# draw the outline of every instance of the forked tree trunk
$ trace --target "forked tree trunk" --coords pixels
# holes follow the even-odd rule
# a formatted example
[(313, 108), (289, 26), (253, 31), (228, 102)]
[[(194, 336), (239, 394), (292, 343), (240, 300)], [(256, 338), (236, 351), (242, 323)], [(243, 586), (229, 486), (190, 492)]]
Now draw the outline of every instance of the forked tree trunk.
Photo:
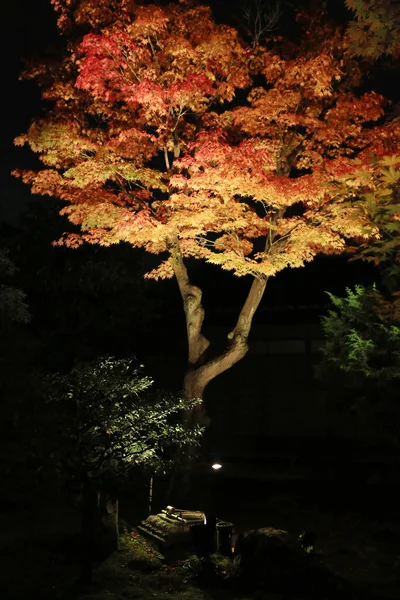
[[(209, 382), (230, 368), (244, 357), (248, 350), (248, 338), (255, 312), (261, 300), (267, 284), (267, 277), (254, 278), (246, 299), (241, 310), (235, 326), (228, 336), (226, 348), (222, 353), (216, 356), (207, 357), (206, 352), (210, 344), (209, 340), (203, 335), (202, 328), (204, 317), (204, 311), (201, 300), (202, 296), (201, 290), (190, 282), (186, 267), (181, 254), (178, 240), (174, 239), (169, 245), (172, 264), (182, 297), (186, 321), (188, 345), (188, 368), (184, 381), (184, 394), (187, 399), (197, 398), (203, 400), (204, 391)], [(198, 453), (198, 449), (192, 447), (185, 449), (183, 470), (171, 478), (166, 498), (168, 504), (182, 504), (190, 495), (190, 476), (192, 457)], [(195, 425), (207, 426), (209, 421), (202, 403), (184, 414), (184, 422), (187, 427)]]
[[(204, 390), (210, 381), (230, 368), (244, 357), (248, 350), (248, 339), (250, 332), (253, 318), (263, 296), (267, 282), (267, 277), (254, 278), (234, 328), (228, 335), (226, 348), (221, 354), (208, 358), (206, 352), (210, 344), (209, 340), (202, 334), (202, 328), (204, 317), (204, 310), (202, 304), (202, 291), (191, 283), (180, 251), (178, 239), (174, 239), (169, 246), (174, 271), (182, 297), (186, 321), (188, 345), (188, 368), (184, 381), (184, 394), (186, 398), (198, 398), (203, 399)], [(199, 424), (207, 425), (209, 421), (206, 414), (202, 403), (185, 415), (185, 421), (187, 425)]]

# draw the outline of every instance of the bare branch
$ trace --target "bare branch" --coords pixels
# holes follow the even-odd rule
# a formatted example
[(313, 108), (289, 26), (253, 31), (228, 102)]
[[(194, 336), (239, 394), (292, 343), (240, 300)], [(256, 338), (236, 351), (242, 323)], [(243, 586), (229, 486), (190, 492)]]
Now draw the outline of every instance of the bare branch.
[(164, 151), (164, 153), (165, 163), (167, 171), (171, 170), (170, 169), (170, 164), (168, 154), (167, 148), (165, 146)]
[(279, 0), (277, 0), (273, 5), (267, 0), (247, 0), (243, 10), (243, 14), (246, 25), (247, 34), (251, 37), (253, 48), (259, 45), (262, 38), (275, 29), (283, 13)]

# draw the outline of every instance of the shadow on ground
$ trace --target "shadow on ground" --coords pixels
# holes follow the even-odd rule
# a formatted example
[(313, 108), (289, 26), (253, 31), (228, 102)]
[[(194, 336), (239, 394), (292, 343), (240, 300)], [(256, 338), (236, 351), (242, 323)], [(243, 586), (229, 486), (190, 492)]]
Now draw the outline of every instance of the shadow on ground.
[[(160, 598), (164, 600), (231, 600), (235, 598), (243, 600), (310, 600), (313, 594), (306, 596), (294, 585), (260, 591), (237, 579), (228, 562), (216, 566), (200, 564), (195, 556), (183, 563), (169, 564), (161, 561), (151, 544), (125, 534), (122, 549), (97, 566), (93, 585), (83, 591), (74, 587), (79, 568), (78, 513), (71, 513), (63, 509), (54, 507), (32, 515), (11, 513), (0, 516), (3, 526), (0, 537), (1, 598), (5, 600), (25, 600), (31, 596), (44, 600), (119, 600)], [(241, 531), (265, 526), (284, 529), (295, 535), (307, 530), (316, 533), (315, 554), (333, 575), (349, 583), (341, 600), (400, 599), (400, 520), (397, 507), (397, 490), (365, 489), (356, 494), (345, 489), (320, 492), (316, 489), (296, 489), (273, 485), (262, 486), (237, 481), (213, 487), (212, 505), (219, 517), (234, 523), (236, 535)], [(121, 502), (121, 517), (134, 525), (135, 518), (128, 497)], [(328, 586), (326, 590), (319, 589), (318, 600), (333, 598)]]

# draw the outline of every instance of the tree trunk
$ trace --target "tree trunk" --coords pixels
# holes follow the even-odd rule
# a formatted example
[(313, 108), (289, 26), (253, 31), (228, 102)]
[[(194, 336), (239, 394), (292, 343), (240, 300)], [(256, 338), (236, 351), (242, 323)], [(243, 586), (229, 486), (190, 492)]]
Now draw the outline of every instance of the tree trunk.
[(81, 530), (82, 558), (81, 571), (79, 579), (80, 583), (85, 584), (89, 584), (92, 579), (92, 573), (97, 537), (99, 522), (99, 494), (90, 481), (86, 480), (83, 486), (82, 495), (83, 505), (81, 515)]
[[(175, 239), (175, 244), (170, 250), (175, 274), (183, 301), (187, 329), (188, 349), (188, 368), (184, 380), (184, 394), (186, 398), (198, 398), (203, 400), (204, 391), (209, 382), (241, 360), (246, 354), (248, 350), (248, 340), (254, 315), (262, 299), (267, 283), (267, 277), (254, 278), (234, 328), (228, 335), (226, 349), (220, 354), (213, 357), (207, 357), (207, 351), (210, 345), (209, 340), (202, 334), (202, 326), (204, 318), (204, 310), (201, 302), (202, 296), (201, 290), (190, 282), (187, 271), (180, 252), (178, 241)], [(206, 414), (202, 403), (184, 415), (184, 419), (187, 426), (198, 424), (205, 426), (209, 425), (209, 419)]]
[(104, 514), (101, 520), (104, 528), (104, 550), (107, 555), (115, 551), (120, 549), (119, 530), (119, 505), (118, 498), (109, 496), (106, 497)]
[[(248, 339), (254, 315), (262, 299), (267, 283), (267, 277), (254, 278), (234, 328), (228, 335), (226, 348), (219, 356), (207, 357), (207, 351), (211, 342), (202, 334), (202, 328), (204, 317), (204, 310), (202, 304), (202, 291), (191, 283), (180, 251), (179, 240), (176, 238), (169, 241), (168, 245), (174, 271), (182, 297), (186, 321), (188, 345), (188, 368), (184, 380), (184, 394), (187, 399), (197, 398), (203, 400), (204, 391), (209, 382), (241, 360), (246, 354), (248, 350)], [(183, 477), (179, 478), (179, 485), (175, 476), (172, 481), (167, 496), (169, 503), (173, 503), (174, 498), (184, 498), (190, 486), (188, 481), (191, 457), (199, 451), (195, 448), (186, 449), (186, 459)], [(210, 421), (206, 414), (203, 402), (184, 414), (184, 422), (187, 427), (195, 425), (207, 426)], [(179, 494), (175, 494), (178, 488)]]

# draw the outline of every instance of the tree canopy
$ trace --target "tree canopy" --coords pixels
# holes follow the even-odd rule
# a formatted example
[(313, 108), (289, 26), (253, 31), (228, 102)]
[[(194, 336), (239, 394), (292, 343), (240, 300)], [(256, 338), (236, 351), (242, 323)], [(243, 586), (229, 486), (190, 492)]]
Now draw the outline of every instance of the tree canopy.
[[(386, 100), (367, 86), (360, 63), (349, 50), (348, 36), (341, 29), (323, 21), (323, 15), (298, 15), (298, 33), (290, 40), (277, 36), (255, 36), (247, 43), (236, 28), (215, 22), (210, 8), (188, 0), (169, 4), (139, 4), (126, 0), (52, 0), (59, 15), (58, 24), (67, 41), (67, 50), (60, 59), (32, 65), (24, 75), (38, 80), (48, 111), (14, 142), (18, 145), (28, 144), (44, 165), (39, 171), (15, 170), (15, 174), (31, 186), (32, 193), (56, 197), (67, 204), (61, 211), (79, 230), (66, 233), (56, 243), (75, 248), (86, 242), (106, 246), (123, 242), (159, 257), (160, 263), (145, 276), (155, 279), (176, 277), (183, 301), (187, 329), (189, 366), (184, 385), (186, 397), (201, 397), (207, 383), (245, 356), (253, 318), (265, 291), (267, 280), (286, 268), (302, 267), (319, 253), (340, 254), (377, 233), (355, 201), (365, 192), (365, 174), (374, 172), (372, 161), (394, 155), (400, 132), (400, 123), (385, 114)], [(237, 276), (251, 276), (252, 284), (223, 352), (213, 357), (203, 330), (202, 291), (190, 281), (185, 259), (194, 259), (219, 266)]]
[(287, 267), (300, 267), (319, 252), (338, 253), (346, 248), (346, 238), (363, 235), (359, 214), (341, 208), (342, 198), (328, 182), (347, 180), (361, 162), (367, 169), (372, 153), (390, 154), (390, 141), (398, 137), (398, 124), (383, 125), (384, 99), (374, 92), (356, 93), (361, 76), (356, 64), (345, 57), (346, 41), (328, 28), (326, 39), (304, 40), (301, 46), (283, 41), (263, 46), (247, 47), (234, 28), (214, 23), (209, 7), (186, 4), (132, 6), (127, 2), (118, 3), (118, 14), (111, 13), (113, 2), (93, 3), (85, 0), (73, 11), (71, 2), (52, 2), (60, 12), (59, 25), (65, 29), (70, 22), (93, 29), (77, 42), (72, 41), (62, 62), (33, 68), (28, 76), (36, 76), (43, 89), (43, 98), (53, 106), (46, 117), (37, 121), (15, 143), (28, 143), (46, 167), (38, 172), (16, 172), (38, 193), (60, 197), (68, 203), (62, 212), (83, 230), (81, 234), (67, 234), (60, 243), (75, 247), (84, 241), (107, 245), (124, 241), (168, 258), (147, 275), (153, 278), (174, 276), (174, 264), (167, 254), (201, 259), (244, 276), (268, 277)]

